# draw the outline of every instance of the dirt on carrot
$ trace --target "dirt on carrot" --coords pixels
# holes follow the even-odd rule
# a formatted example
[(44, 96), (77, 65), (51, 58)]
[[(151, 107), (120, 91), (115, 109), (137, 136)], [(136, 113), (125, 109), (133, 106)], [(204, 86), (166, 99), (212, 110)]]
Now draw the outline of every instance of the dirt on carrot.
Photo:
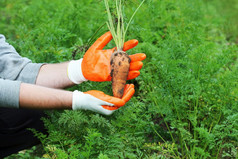
[(113, 95), (116, 97), (121, 98), (123, 95), (124, 90), (126, 83), (127, 77), (129, 72), (130, 62), (130, 58), (128, 54), (126, 52), (122, 51), (116, 51), (112, 54), (111, 59), (111, 63), (110, 61), (111, 67), (112, 87)]

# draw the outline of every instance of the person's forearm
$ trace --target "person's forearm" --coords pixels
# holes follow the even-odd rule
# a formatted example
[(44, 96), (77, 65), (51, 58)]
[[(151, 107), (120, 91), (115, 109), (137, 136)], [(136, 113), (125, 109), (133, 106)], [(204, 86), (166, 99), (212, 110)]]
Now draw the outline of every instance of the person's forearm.
[(70, 81), (70, 80), (67, 75), (67, 69), (69, 61), (64, 63), (54, 64), (46, 64), (42, 66), (37, 77), (36, 81), (36, 85), (38, 85), (53, 88), (66, 88), (74, 85), (74, 83)]
[(23, 108), (40, 109), (72, 109), (72, 97), (73, 93), (69, 91), (62, 90), (44, 87), (30, 84), (22, 83), (21, 84), (20, 89), (19, 108)]

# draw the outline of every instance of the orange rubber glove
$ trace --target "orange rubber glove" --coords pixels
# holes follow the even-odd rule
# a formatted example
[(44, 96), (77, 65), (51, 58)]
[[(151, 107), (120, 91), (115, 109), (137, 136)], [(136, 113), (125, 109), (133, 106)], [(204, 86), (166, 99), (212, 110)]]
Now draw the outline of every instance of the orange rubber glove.
[(110, 110), (115, 110), (125, 105), (131, 98), (134, 94), (135, 92), (134, 85), (132, 84), (126, 84), (125, 88), (124, 89), (124, 93), (121, 99), (119, 98), (107, 95), (100, 91), (94, 90), (86, 92), (84, 93), (89, 94), (90, 94), (97, 98), (98, 98), (109, 103), (115, 104), (114, 105), (113, 107), (105, 105), (103, 105), (103, 108)]
[[(113, 38), (110, 32), (106, 32), (106, 33), (96, 40), (96, 42), (88, 49), (83, 58), (81, 66), (82, 68), (82, 73), (85, 79), (92, 81), (100, 81), (100, 82), (105, 81), (109, 81), (111, 80), (110, 71), (111, 73), (110, 64), (110, 59), (112, 54), (115, 50), (117, 48), (115, 48), (104, 50), (103, 49), (112, 39)], [(133, 79), (140, 75), (139, 69), (140, 70), (144, 64), (140, 61), (145, 60), (146, 56), (144, 53), (138, 53), (136, 54), (128, 56), (131, 58), (130, 68), (127, 80)], [(133, 48), (134, 47), (138, 44), (138, 40), (130, 40), (124, 43), (123, 51), (126, 51)]]
[(120, 107), (124, 106), (131, 98), (135, 92), (133, 84), (128, 84), (125, 86), (124, 93), (124, 94), (122, 98), (118, 98), (107, 95), (104, 93), (100, 91), (94, 90), (86, 92), (81, 92), (77, 91), (77, 90), (73, 92), (73, 100), (72, 109), (75, 110), (81, 109), (88, 110), (89, 110), (106, 115), (111, 115), (114, 111)]

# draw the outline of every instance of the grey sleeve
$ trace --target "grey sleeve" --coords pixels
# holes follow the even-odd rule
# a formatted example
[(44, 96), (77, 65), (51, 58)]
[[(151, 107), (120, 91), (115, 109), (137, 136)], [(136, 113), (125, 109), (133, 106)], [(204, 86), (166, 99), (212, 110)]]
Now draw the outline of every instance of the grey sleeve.
[(16, 51), (13, 46), (9, 45), (5, 40), (4, 36), (0, 34), (0, 107), (13, 107), (18, 108), (19, 106), (19, 100), (20, 86), (21, 82), (34, 84), (35, 82), (41, 66), (42, 66), (42, 64), (32, 63), (29, 59), (21, 57)]
[(5, 40), (5, 38), (4, 36), (0, 34), (0, 78), (4, 79), (15, 80), (21, 81), (27, 83), (35, 83), (36, 78), (38, 74), (39, 70), (42, 65), (43, 64), (39, 64), (33, 63), (28, 58), (24, 58), (19, 55), (16, 51), (13, 46), (9, 45)]
[(19, 98), (20, 86), (21, 82), (19, 81), (4, 80), (0, 78), (0, 107), (18, 108), (19, 108)]

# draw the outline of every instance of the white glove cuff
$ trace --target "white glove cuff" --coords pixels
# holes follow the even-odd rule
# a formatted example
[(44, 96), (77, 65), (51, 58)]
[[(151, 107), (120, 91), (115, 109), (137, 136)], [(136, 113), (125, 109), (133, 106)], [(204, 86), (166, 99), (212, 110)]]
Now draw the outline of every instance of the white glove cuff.
[(69, 62), (67, 70), (67, 74), (69, 78), (73, 83), (78, 84), (82, 83), (83, 82), (88, 80), (83, 76), (81, 65), (83, 58), (82, 58), (78, 60), (73, 60)]
[[(82, 108), (83, 102), (82, 98), (83, 98), (84, 93), (76, 90), (76, 91), (73, 92), (72, 110), (82, 109)], [(82, 105), (77, 104), (80, 103), (82, 104)]]

